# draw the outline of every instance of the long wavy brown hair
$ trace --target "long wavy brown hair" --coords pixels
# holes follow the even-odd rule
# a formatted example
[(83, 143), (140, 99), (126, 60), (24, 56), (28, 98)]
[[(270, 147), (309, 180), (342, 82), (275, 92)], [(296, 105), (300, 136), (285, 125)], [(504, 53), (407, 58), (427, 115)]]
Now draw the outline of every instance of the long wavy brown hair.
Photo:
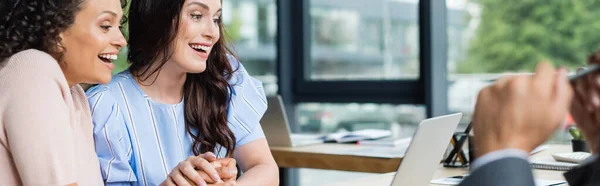
[[(202, 73), (188, 73), (186, 79), (183, 90), (184, 111), (186, 130), (193, 139), (193, 153), (197, 155), (207, 152), (220, 153), (215, 151), (219, 144), (227, 151), (227, 157), (232, 157), (236, 144), (235, 136), (227, 125), (227, 109), (232, 96), (231, 87), (228, 81), (234, 71), (231, 66), (227, 56), (234, 54), (226, 45), (225, 35), (223, 24), (218, 22), (221, 37), (217, 41), (208, 57), (206, 70)], [(185, 0), (136, 0), (131, 2), (128, 19), (129, 25), (129, 50), (128, 59), (131, 64), (130, 69), (132, 76), (144, 81), (161, 70), (173, 54), (172, 43), (178, 35), (180, 16)]]

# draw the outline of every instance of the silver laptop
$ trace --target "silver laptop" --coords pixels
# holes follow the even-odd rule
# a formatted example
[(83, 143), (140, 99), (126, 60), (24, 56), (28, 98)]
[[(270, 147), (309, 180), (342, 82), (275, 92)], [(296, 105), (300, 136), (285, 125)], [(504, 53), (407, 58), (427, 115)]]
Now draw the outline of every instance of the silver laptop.
[(281, 98), (278, 94), (277, 96), (267, 96), (268, 108), (266, 112), (260, 122), (264, 133), (267, 140), (270, 146), (282, 146), (291, 147), (314, 144), (323, 143), (323, 140), (318, 138), (322, 135), (313, 135), (291, 134), (289, 126), (288, 120), (283, 103)]
[(445, 152), (450, 142), (450, 140), (457, 127), (462, 116), (462, 113), (458, 113), (454, 114), (448, 115), (422, 120), (414, 135), (391, 184), (391, 186), (425, 186), (429, 185), (431, 180), (439, 166)]

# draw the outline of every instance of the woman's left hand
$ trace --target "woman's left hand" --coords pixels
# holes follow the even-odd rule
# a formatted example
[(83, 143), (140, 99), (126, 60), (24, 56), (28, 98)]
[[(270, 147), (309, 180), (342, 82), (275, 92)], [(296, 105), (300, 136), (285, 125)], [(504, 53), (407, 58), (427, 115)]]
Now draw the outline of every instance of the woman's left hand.
[[(236, 166), (237, 164), (235, 159), (231, 158), (220, 158), (210, 162), (214, 167), (217, 171), (222, 181), (214, 182), (210, 183), (211, 178), (207, 173), (201, 170), (197, 170), (198, 174), (210, 185), (210, 184), (227, 182), (233, 181), (234, 184), (237, 179), (237, 175), (238, 171)], [(188, 180), (188, 181), (191, 185), (194, 181)], [(205, 156), (203, 155), (205, 154), (201, 155), (199, 156)]]
[(218, 172), (221, 179), (222, 180), (226, 182), (229, 181), (236, 181), (238, 172), (237, 167), (237, 163), (235, 159), (233, 158), (222, 158), (212, 162), (211, 162)]

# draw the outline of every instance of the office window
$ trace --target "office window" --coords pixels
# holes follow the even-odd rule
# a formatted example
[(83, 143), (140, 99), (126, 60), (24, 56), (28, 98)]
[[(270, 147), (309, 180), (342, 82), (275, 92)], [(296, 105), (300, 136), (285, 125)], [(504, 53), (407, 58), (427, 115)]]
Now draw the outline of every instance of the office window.
[[(231, 47), (247, 70), (252, 76), (262, 81), (267, 95), (275, 94), (278, 90), (277, 83), (277, 78), (275, 74), (276, 43), (277, 23), (276, 6), (274, 0), (229, 0), (223, 2), (223, 22), (225, 26), (226, 34), (229, 39)], [(128, 67), (126, 60), (126, 47), (119, 56), (119, 60), (115, 62), (115, 66), (114, 73), (120, 72)]]
[[(299, 76), (301, 89), (297, 90), (296, 98), (302, 98), (303, 102), (296, 104), (295, 112), (297, 129), (303, 133), (330, 133), (343, 130), (350, 131), (365, 129), (380, 129), (391, 130), (395, 137), (409, 137), (415, 132), (418, 123), (426, 116), (424, 105), (402, 104), (389, 104), (389, 102), (401, 103), (419, 100), (418, 95), (408, 94), (419, 85), (416, 80), (420, 77), (418, 0), (309, 0), (309, 40), (310, 57)], [(368, 173), (362, 173), (308, 169), (300, 169), (300, 185), (320, 185), (345, 180), (349, 177), (368, 176)], [(331, 103), (321, 103), (333, 101), (326, 98), (340, 98)], [(404, 95), (406, 99), (402, 101), (395, 99)], [(328, 89), (323, 91), (315, 91), (311, 89)]]
[(418, 0), (373, 0), (369, 1), (355, 0), (310, 0), (311, 62), (309, 68), (308, 79), (324, 81), (337, 80), (384, 80), (415, 79), (419, 78), (419, 56), (418, 7)]
[(385, 104), (363, 103), (301, 103), (296, 106), (297, 125), (300, 127), (300, 131), (306, 133), (330, 133), (342, 130), (351, 131), (366, 129), (376, 129), (391, 130), (395, 136), (403, 136), (413, 134), (415, 128), (420, 121), (425, 118), (425, 111), (423, 106), (419, 105), (401, 105)]
[(424, 106), (418, 105), (380, 104), (392, 102), (392, 100), (360, 101), (352, 98), (376, 98), (410, 92), (413, 84), (404, 91), (397, 94), (390, 88), (381, 90), (377, 88), (398, 86), (400, 84), (374, 84), (382, 82), (398, 82), (404, 80), (416, 81), (419, 77), (419, 47), (418, 0), (375, 0), (371, 1), (353, 0), (309, 0), (310, 52), (311, 56), (302, 75), (307, 81), (299, 82), (309, 89), (313, 87), (327, 87), (319, 85), (339, 85), (342, 90), (353, 90), (348, 87), (368, 87), (357, 91), (335, 92), (336, 90), (317, 92), (309, 92), (309, 90), (298, 90), (298, 97), (307, 95), (324, 98), (340, 96), (353, 97), (334, 101), (335, 103), (318, 103), (322, 101), (327, 102), (327, 99), (308, 100), (296, 105), (296, 112), (297, 124), (301, 132), (322, 133), (334, 132), (341, 129), (352, 130), (371, 128), (390, 129), (394, 126), (408, 125), (418, 123), (425, 115)]
[[(564, 66), (572, 69), (585, 64), (587, 55), (596, 50), (600, 45), (600, 36), (597, 32), (600, 27), (597, 17), (600, 13), (600, 2), (589, 0), (557, 1), (535, 0), (531, 1), (509, 0), (479, 0), (475, 1), (463, 0), (446, 0), (448, 11), (448, 71), (450, 83), (448, 87), (448, 107), (451, 112), (463, 112), (469, 119), (473, 110), (478, 90), (491, 83), (490, 79), (498, 78), (508, 72), (532, 72), (539, 61), (550, 61), (556, 66)], [(552, 139), (556, 141), (567, 141), (567, 133), (560, 133)]]
[(275, 71), (276, 47), (277, 19), (275, 0), (230, 0), (228, 1), (223, 1), (223, 20), (226, 27), (226, 31), (232, 44), (232, 48), (236, 53), (245, 67), (252, 76), (262, 81), (267, 95), (276, 94), (277, 90), (277, 79)]

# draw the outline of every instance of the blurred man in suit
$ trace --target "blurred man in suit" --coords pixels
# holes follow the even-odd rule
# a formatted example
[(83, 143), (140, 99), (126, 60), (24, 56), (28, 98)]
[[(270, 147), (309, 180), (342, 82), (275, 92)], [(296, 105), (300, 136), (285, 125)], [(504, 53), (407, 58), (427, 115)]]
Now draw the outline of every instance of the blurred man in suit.
[(581, 166), (565, 174), (566, 178), (570, 185), (600, 185), (600, 162), (597, 157), (600, 134), (600, 74), (592, 74), (587, 77), (583, 78), (574, 85), (575, 91), (567, 79), (567, 71), (563, 69), (556, 70), (549, 63), (540, 63), (537, 67), (535, 75), (514, 76), (501, 79), (494, 84), (483, 89), (479, 94), (473, 118), (473, 124), (475, 152), (477, 159), (471, 166), (471, 174), (459, 185), (464, 186), (484, 185), (489, 186), (509, 185), (514, 186), (531, 186), (535, 185), (530, 165), (527, 159), (530, 151), (547, 140), (560, 125), (570, 109), (577, 124), (582, 129), (593, 152), (594, 156)]

